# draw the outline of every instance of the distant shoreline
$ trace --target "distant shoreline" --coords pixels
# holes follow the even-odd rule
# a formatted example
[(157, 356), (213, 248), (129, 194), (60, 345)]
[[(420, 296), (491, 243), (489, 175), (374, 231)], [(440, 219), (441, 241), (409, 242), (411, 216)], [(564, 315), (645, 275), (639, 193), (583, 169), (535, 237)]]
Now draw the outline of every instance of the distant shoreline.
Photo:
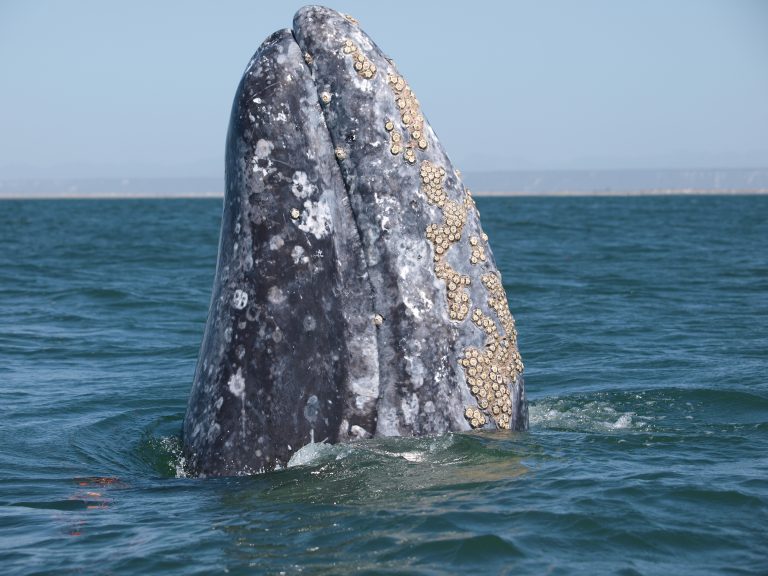
[[(627, 197), (654, 196), (710, 196), (723, 195), (727, 196), (768, 195), (768, 188), (757, 188), (753, 189), (655, 189), (633, 190), (561, 191), (543, 192), (519, 191), (472, 191), (472, 195), (476, 197)], [(224, 193), (216, 192), (190, 193), (145, 192), (123, 193), (41, 193), (37, 194), (9, 193), (0, 193), (0, 200), (79, 200), (90, 199), (97, 200), (113, 199), (118, 200), (141, 199), (203, 199), (222, 198)]]
[(572, 191), (532, 192), (527, 191), (515, 192), (496, 192), (492, 191), (480, 192), (472, 192), (472, 196), (485, 197), (602, 197), (641, 196), (671, 196), (690, 195), (694, 196), (721, 195), (768, 195), (768, 188), (742, 189), (671, 189), (610, 190), (582, 191), (584, 190)]
[[(727, 169), (591, 170), (534, 170), (465, 172), (461, 177), (463, 183), (479, 197), (598, 197), (696, 195), (768, 195), (768, 167), (764, 168)], [(224, 174), (216, 177), (195, 177), (57, 178), (0, 178), (0, 199), (67, 199), (220, 198), (225, 190)]]

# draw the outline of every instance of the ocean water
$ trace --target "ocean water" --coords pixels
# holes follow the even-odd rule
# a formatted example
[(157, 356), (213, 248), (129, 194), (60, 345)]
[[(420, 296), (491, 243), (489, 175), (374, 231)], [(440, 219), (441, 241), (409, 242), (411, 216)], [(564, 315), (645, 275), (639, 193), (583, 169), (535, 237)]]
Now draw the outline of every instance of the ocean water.
[(531, 414), (529, 433), (473, 433), (421, 439), (379, 439), (348, 446), (314, 446), (287, 470), (254, 477), (206, 480), (186, 477), (178, 438), (206, 316), (218, 240), (220, 200), (114, 200), (8, 201), (0, 203), (0, 574), (449, 574), (768, 574), (768, 197), (580, 198), (479, 198), (478, 202), (519, 328)]

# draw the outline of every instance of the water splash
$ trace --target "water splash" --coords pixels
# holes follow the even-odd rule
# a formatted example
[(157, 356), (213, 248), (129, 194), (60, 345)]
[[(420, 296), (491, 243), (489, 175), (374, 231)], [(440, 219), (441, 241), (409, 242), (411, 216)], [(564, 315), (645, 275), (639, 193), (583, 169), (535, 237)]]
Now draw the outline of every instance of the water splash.
[(183, 453), (181, 438), (175, 435), (165, 436), (156, 436), (150, 433), (145, 433), (138, 445), (136, 452), (139, 459), (146, 464), (155, 472), (163, 477), (172, 478), (186, 478), (190, 476), (186, 459)]
[(579, 397), (560, 397), (540, 400), (531, 404), (529, 410), (530, 424), (533, 429), (540, 428), (554, 430), (580, 432), (608, 432), (642, 430), (647, 428), (649, 423), (653, 418), (649, 416), (639, 416), (635, 411), (625, 411), (608, 401), (602, 400), (590, 400)]

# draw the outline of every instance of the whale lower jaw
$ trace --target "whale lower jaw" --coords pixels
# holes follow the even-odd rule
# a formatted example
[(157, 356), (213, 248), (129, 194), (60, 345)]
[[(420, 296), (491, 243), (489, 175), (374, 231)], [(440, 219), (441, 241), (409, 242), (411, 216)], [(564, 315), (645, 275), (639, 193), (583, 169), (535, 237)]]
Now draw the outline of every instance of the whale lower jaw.
[(421, 436), (483, 428), (526, 430), (528, 418), (514, 319), (474, 202), (423, 115), (417, 98), (395, 67), (351, 18), (322, 7), (308, 6), (296, 13), (293, 30), (279, 30), (265, 41), (248, 64), (234, 99), (226, 145), (226, 186), (217, 266), (210, 309), (183, 428), (184, 449), (191, 467), (202, 475), (233, 475), (263, 471), (286, 465), (295, 452), (311, 442), (339, 442), (379, 435)]

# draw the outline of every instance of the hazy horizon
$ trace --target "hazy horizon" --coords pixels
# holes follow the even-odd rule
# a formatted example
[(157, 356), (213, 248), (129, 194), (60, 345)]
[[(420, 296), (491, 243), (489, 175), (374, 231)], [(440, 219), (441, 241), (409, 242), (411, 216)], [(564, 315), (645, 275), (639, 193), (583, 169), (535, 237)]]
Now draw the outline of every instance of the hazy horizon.
[[(343, 0), (326, 4), (356, 16), (365, 30), (390, 54), (414, 88), (425, 111), (454, 163), (465, 172), (547, 170), (688, 169), (750, 169), (768, 166), (768, 23), (768, 3), (753, 0), (617, 3), (606, 0), (493, 3), (478, 1), (468, 10), (433, 2), (359, 3)], [(0, 68), (5, 86), (0, 116), (0, 179), (218, 177), (223, 173), (224, 141), (232, 98), (246, 62), (269, 32), (291, 25), (292, 14), (302, 3), (233, 2), (222, 5), (194, 2), (108, 4), (87, 0), (64, 3), (11, 0), (0, 3)], [(404, 37), (402, 15), (406, 9), (413, 34)]]
[[(656, 195), (681, 194), (768, 194), (768, 168), (759, 169), (699, 170), (603, 170), (521, 171), (470, 171), (462, 173), (463, 181), (477, 195)], [(224, 195), (224, 176), (213, 177), (120, 178), (0, 179), (0, 199), (21, 198), (139, 198), (216, 197)]]

